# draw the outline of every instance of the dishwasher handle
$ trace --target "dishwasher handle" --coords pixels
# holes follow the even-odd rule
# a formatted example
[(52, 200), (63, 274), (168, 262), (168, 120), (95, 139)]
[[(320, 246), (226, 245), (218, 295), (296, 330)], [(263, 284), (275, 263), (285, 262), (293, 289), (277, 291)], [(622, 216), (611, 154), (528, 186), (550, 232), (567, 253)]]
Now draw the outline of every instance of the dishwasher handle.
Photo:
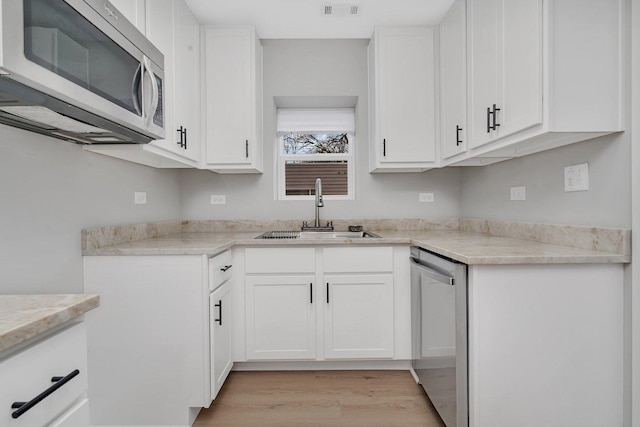
[(439, 282), (450, 285), (454, 285), (454, 278), (440, 273), (422, 264), (418, 259), (414, 257), (410, 257), (410, 261), (412, 262), (414, 268), (416, 268), (423, 274)]

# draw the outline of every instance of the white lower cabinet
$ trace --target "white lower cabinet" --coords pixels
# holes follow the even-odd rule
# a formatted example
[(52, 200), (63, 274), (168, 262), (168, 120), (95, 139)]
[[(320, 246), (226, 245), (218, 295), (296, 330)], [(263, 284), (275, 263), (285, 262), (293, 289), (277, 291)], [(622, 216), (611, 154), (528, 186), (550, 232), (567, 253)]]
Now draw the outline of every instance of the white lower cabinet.
[(247, 276), (245, 280), (246, 290), (246, 324), (247, 358), (251, 360), (270, 360), (277, 359), (281, 360), (316, 359), (316, 317), (315, 312), (318, 301), (313, 299), (313, 287), (316, 275), (282, 275), (269, 276)]
[[(84, 323), (76, 323), (10, 355), (0, 358), (0, 376), (2, 384), (0, 388), (0, 404), (4, 409), (0, 417), (0, 426), (15, 427), (55, 426), (60, 427), (86, 427), (89, 423), (89, 402), (87, 398), (88, 377), (87, 370), (87, 344), (86, 329)], [(20, 415), (15, 413), (21, 409), (11, 407), (16, 402), (29, 402), (37, 396), (56, 385), (61, 385), (43, 400)], [(16, 414), (17, 418), (13, 418), (11, 414)]]
[(326, 359), (371, 358), (389, 358), (393, 356), (393, 326), (394, 322), (393, 301), (393, 276), (389, 274), (379, 274), (359, 275), (325, 275), (326, 287), (324, 330), (324, 340), (325, 344), (324, 355)]
[(498, 427), (579, 426), (584, 427), (623, 426), (624, 354), (624, 285), (622, 264), (553, 264), (549, 265), (475, 265), (469, 267), (468, 296), (469, 331), (468, 339), (469, 361), (469, 425), (475, 427)]
[(394, 358), (394, 300), (393, 247), (281, 248), (245, 248), (246, 346), (247, 361), (266, 360), (306, 360)]
[(101, 294), (101, 307), (86, 320), (88, 335), (88, 365), (90, 374), (89, 395), (92, 399), (91, 425), (127, 426), (140, 425), (173, 426), (187, 426), (192, 424), (200, 408), (209, 406), (211, 402), (211, 372), (209, 313), (210, 291), (208, 276), (209, 260), (206, 255), (167, 255), (163, 256), (84, 256), (83, 261), (85, 292)]
[(228, 280), (213, 291), (210, 296), (210, 338), (211, 382), (211, 401), (216, 398), (233, 366), (232, 351), (231, 322), (230, 324), (231, 314), (230, 310), (231, 304), (231, 283)]

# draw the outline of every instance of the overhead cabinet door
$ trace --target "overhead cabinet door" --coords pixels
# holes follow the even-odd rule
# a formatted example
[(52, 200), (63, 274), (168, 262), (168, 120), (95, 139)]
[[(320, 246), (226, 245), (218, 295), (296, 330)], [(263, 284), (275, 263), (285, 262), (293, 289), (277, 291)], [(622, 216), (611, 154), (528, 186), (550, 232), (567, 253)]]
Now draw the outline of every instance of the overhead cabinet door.
[(467, 35), (469, 71), (468, 81), (469, 89), (469, 117), (470, 135), (468, 147), (475, 148), (497, 139), (514, 133), (542, 122), (542, 0), (468, 0), (467, 7), (468, 31)]

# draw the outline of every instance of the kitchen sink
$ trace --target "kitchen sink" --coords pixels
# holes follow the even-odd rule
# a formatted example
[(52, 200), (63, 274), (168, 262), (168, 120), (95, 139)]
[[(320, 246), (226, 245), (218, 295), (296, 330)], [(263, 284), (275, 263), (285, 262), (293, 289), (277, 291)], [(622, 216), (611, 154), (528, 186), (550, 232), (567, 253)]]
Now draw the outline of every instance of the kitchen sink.
[(257, 236), (256, 239), (337, 239), (350, 239), (373, 238), (379, 238), (381, 237), (371, 232), (361, 231), (357, 232), (345, 231), (285, 231), (269, 231)]

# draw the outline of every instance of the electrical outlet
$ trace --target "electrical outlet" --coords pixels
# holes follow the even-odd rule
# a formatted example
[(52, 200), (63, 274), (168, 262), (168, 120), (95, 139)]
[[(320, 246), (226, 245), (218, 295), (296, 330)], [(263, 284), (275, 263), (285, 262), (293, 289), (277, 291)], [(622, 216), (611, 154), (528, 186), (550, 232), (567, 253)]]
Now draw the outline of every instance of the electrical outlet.
[(524, 186), (517, 186), (515, 187), (511, 187), (510, 190), (510, 200), (515, 201), (522, 201), (526, 199), (526, 193), (525, 191), (526, 187)]
[(146, 196), (146, 192), (134, 192), (134, 203), (137, 204), (145, 204), (147, 203)]
[(419, 202), (423, 203), (428, 202), (434, 202), (434, 193), (419, 193)]
[(589, 190), (589, 182), (588, 163), (578, 165), (568, 166), (564, 168), (564, 191), (567, 192), (581, 191), (585, 191)]
[(211, 195), (210, 199), (210, 203), (213, 205), (222, 205), (226, 204), (226, 196), (224, 195)]

